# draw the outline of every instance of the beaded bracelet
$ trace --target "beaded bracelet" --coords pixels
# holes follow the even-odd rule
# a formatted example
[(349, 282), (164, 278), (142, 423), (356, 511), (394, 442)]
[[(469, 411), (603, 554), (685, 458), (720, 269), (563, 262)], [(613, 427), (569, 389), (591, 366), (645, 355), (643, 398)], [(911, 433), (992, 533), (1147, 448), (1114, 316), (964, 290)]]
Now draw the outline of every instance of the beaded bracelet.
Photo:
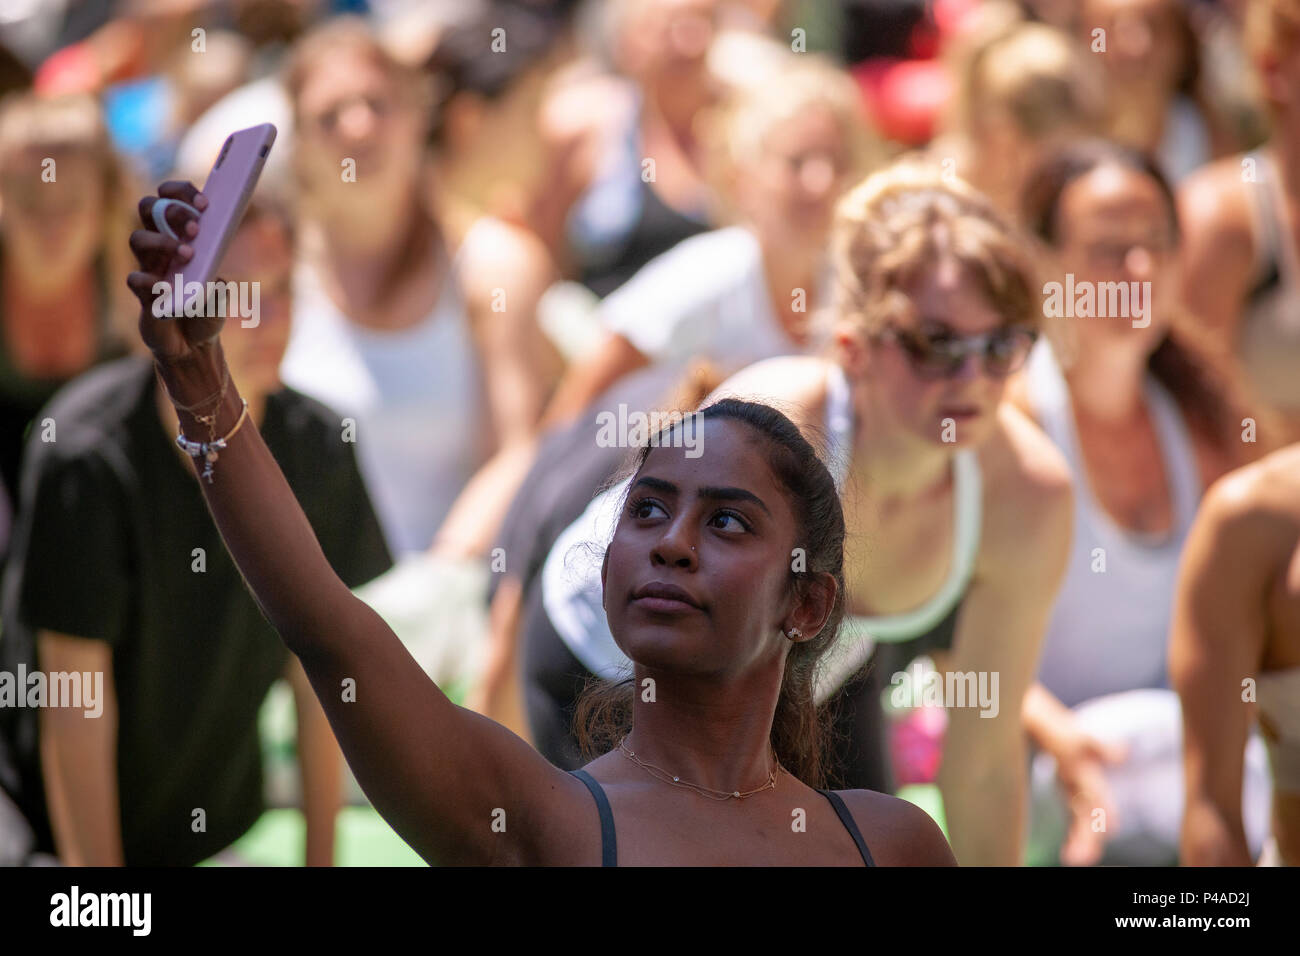
[(209, 484), (212, 484), (213, 465), (218, 458), (218, 452), (225, 449), (228, 442), (240, 428), (248, 414), (248, 400), (242, 400), (243, 407), (240, 416), (231, 431), (224, 437), (208, 442), (194, 442), (185, 438), (182, 431), (178, 430), (177, 445), (189, 456), (196, 459), (203, 457), (205, 464), (201, 477), (207, 479)]

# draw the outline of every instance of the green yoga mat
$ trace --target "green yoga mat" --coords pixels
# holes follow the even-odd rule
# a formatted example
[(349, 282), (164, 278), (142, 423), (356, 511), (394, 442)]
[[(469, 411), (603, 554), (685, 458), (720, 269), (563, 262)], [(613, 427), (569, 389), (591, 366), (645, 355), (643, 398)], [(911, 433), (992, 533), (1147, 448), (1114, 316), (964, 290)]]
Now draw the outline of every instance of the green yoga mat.
[[(233, 845), (200, 866), (240, 865), (257, 866), (302, 866), (304, 862), (305, 820), (301, 812), (295, 809), (276, 809), (265, 812), (252, 829)], [(336, 829), (335, 866), (424, 866), (423, 860), (405, 844), (371, 807), (346, 807), (340, 813)]]

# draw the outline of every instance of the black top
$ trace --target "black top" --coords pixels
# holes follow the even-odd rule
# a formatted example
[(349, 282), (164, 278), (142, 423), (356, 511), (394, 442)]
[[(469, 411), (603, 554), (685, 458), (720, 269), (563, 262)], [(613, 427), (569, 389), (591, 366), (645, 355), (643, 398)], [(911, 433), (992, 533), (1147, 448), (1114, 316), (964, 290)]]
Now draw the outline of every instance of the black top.
[[(101, 366), (71, 383), (41, 412), (56, 421), (56, 441), (43, 443), (35, 431), (25, 453), (18, 515), (0, 609), (0, 670), (37, 667), (35, 633), (41, 628), (110, 644), (119, 716), (117, 761), (124, 860), (129, 865), (188, 865), (203, 860), (240, 837), (264, 809), (258, 713), (270, 685), (285, 673), (289, 653), (256, 604), (221, 540), (192, 470), (159, 420), (155, 402), (156, 376), (150, 357), (133, 356)], [(393, 564), (358, 470), (352, 444), (340, 441), (339, 416), (320, 403), (286, 387), (267, 398), (261, 433), (315, 531), (323, 552), (346, 585), (358, 587)], [(40, 771), (36, 711), (30, 708), (0, 707), (0, 784), (28, 816), (44, 852), (53, 852)], [(205, 810), (206, 832), (194, 832), (194, 810)]]
[[(569, 771), (586, 785), (596, 802), (601, 825), (602, 845), (602, 867), (617, 866), (616, 836), (612, 812), (606, 795), (600, 784), (584, 769)], [(866, 843), (842, 798), (834, 791), (817, 789), (832, 805), (837, 815), (854, 840), (866, 866), (871, 867), (876, 866)]]
[(628, 233), (601, 250), (605, 255), (597, 262), (597, 254), (579, 255), (580, 282), (598, 296), (602, 298), (615, 291), (651, 260), (666, 252), (682, 241), (709, 230), (710, 224), (680, 212), (664, 202), (652, 186), (642, 180), (640, 187), (641, 207), (636, 219)]

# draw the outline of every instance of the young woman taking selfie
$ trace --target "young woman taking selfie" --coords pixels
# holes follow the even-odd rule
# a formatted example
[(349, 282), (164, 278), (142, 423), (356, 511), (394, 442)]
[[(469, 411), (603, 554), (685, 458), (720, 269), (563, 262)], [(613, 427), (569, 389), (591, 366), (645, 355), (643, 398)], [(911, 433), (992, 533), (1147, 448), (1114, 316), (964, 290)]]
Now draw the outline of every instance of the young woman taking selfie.
[[(143, 224), (130, 239), (141, 268), (127, 280), (143, 305), (139, 328), (178, 412), (183, 435), (196, 443), (226, 437), (202, 490), (226, 545), (271, 623), (302, 663), (356, 777), (379, 812), (424, 859), (436, 864), (641, 865), (951, 865), (954, 858), (937, 826), (923, 811), (901, 800), (864, 790), (814, 792), (820, 784), (819, 735), (812, 681), (818, 657), (834, 640), (844, 605), (844, 518), (832, 477), (790, 420), (768, 407), (739, 401), (718, 403), (703, 413), (704, 454), (689, 459), (682, 448), (648, 447), (642, 452), (626, 506), (607, 550), (603, 576), (610, 630), (635, 666), (638, 685), (654, 681), (653, 702), (635, 697), (630, 735), (577, 773), (561, 772), (505, 727), (454, 704), (433, 684), (381, 618), (348, 590), (335, 574), (258, 430), (246, 421), (237, 387), (225, 379), (221, 318), (156, 319), (151, 310), (153, 284), (191, 256), (191, 247), (152, 228), (153, 195), (139, 204)], [(205, 209), (207, 201), (190, 183), (166, 183), (158, 193)], [(198, 234), (175, 205), (167, 218), (179, 236)], [(789, 554), (797, 546), (807, 552), (807, 571), (793, 572)]]

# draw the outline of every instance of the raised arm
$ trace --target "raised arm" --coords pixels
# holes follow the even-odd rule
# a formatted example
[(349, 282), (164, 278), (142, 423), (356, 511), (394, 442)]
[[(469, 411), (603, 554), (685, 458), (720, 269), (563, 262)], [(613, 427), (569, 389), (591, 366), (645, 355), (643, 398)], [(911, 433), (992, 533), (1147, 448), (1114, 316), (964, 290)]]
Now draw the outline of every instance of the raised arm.
[[(212, 480), (198, 482), (227, 548), (265, 615), (301, 662), (360, 785), (385, 819), (426, 860), (439, 863), (538, 862), (563, 832), (580, 783), (556, 769), (506, 728), (452, 704), (427, 676), (381, 618), (346, 588), (327, 561), (297, 500), (255, 426), (246, 420), (215, 462)], [(150, 228), (133, 233), (130, 242), (143, 271), (132, 273), (127, 282), (144, 305), (138, 326), (174, 403), (217, 413), (211, 434), (228, 435), (240, 417), (242, 402), (233, 381), (217, 405), (226, 368), (220, 340), (221, 318), (156, 319), (152, 314), (153, 287), (190, 258), (189, 247)], [(166, 183), (159, 194), (206, 208), (206, 199), (189, 183)], [(207, 441), (210, 430), (189, 411), (177, 408), (184, 434), (193, 441)], [(181, 236), (198, 234), (178, 207), (171, 207), (167, 219)], [(140, 202), (141, 221), (151, 225), (152, 196)]]

